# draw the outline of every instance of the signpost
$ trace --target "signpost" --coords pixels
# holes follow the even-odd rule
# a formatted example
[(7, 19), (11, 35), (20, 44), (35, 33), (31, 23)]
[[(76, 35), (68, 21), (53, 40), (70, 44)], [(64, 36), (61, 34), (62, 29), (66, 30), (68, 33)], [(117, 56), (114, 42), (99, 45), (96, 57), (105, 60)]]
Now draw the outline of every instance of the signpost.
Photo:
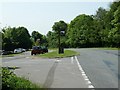
[(64, 53), (64, 47), (62, 43), (60, 41), (61, 36), (64, 36), (65, 32), (66, 31), (60, 31), (59, 29), (58, 41), (59, 45), (59, 49), (58, 53), (60, 54)]

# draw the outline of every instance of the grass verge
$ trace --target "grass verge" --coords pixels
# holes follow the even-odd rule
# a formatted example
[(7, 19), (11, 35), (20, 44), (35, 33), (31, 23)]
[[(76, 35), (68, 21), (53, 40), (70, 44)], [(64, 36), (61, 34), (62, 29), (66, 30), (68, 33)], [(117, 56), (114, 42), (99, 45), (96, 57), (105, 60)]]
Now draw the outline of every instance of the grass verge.
[(48, 58), (61, 58), (73, 56), (81, 54), (80, 53), (70, 50), (64, 50), (64, 54), (58, 54), (58, 50), (55, 50), (55, 51), (43, 54), (38, 55), (39, 57)]
[(18, 77), (12, 72), (8, 69), (4, 67), (2, 69), (2, 76), (1, 74), (2, 78), (2, 89), (5, 90), (24, 90), (22, 89), (28, 90), (35, 89), (36, 90), (40, 90), (40, 86), (37, 85), (22, 77)]

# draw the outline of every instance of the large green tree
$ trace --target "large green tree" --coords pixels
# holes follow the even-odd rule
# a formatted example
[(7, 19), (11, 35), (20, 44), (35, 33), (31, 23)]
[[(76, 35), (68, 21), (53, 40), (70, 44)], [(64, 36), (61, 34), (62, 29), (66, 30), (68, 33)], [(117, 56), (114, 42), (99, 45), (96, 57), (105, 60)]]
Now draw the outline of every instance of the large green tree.
[(3, 49), (10, 51), (8, 50), (14, 50), (16, 48), (23, 48), (27, 49), (31, 48), (32, 44), (31, 40), (30, 39), (30, 35), (28, 31), (25, 27), (17, 27), (19, 28), (12, 27), (14, 28), (9, 27), (7, 28), (3, 28)]
[(86, 47), (91, 46), (92, 43), (96, 42), (95, 37), (96, 37), (96, 33), (94, 27), (94, 21), (92, 17), (88, 15), (83, 14), (78, 16), (73, 20), (72, 20), (68, 28), (67, 35), (68, 37), (68, 41), (71, 47)]
[(37, 31), (33, 31), (32, 34), (33, 39), (34, 37), (34, 41), (35, 43), (37, 39), (38, 39), (42, 40), (43, 35), (41, 34)]
[(109, 13), (112, 15), (111, 24), (112, 28), (109, 33), (108, 37), (109, 39), (110, 44), (111, 42), (111, 46), (116, 47), (120, 47), (120, 39), (119, 41), (120, 37), (120, 1), (116, 2), (113, 2), (113, 4), (111, 4)]
[(98, 39), (99, 45), (97, 46), (107, 46), (108, 44), (107, 45), (108, 41), (108, 34), (110, 29), (110, 25), (107, 25), (111, 22), (107, 20), (109, 20), (108, 15), (107, 16), (108, 11), (107, 11), (103, 8), (101, 7), (99, 8), (98, 9), (95, 16), (94, 15), (94, 19), (96, 23), (93, 25), (97, 26), (95, 28), (96, 32), (98, 32), (97, 36), (98, 35), (99, 36)]
[[(60, 48), (65, 46), (65, 43), (63, 39), (66, 39), (62, 36), (66, 36), (65, 35), (67, 31), (67, 23), (66, 23), (63, 21), (58, 21), (60, 22), (55, 22), (52, 28), (55, 33), (56, 33), (58, 40), (59, 54), (60, 52)], [(62, 39), (62, 37), (63, 37), (63, 38)], [(60, 39), (61, 39), (61, 40), (60, 41)], [(61, 43), (61, 41), (62, 41), (62, 42)]]
[(37, 31), (33, 31), (32, 34), (32, 40), (34, 44), (35, 45), (39, 45), (37, 46), (41, 45), (44, 46), (48, 46), (48, 44), (47, 39), (45, 35), (43, 35)]

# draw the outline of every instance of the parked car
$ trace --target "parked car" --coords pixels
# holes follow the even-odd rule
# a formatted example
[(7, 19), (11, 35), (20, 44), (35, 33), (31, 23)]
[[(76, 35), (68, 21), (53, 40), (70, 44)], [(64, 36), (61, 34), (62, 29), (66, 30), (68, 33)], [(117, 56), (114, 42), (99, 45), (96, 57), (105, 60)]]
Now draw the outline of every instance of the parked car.
[(33, 46), (31, 53), (31, 55), (36, 54), (34, 55), (39, 54), (47, 53), (48, 52), (48, 48), (44, 46)]
[(33, 46), (31, 53), (31, 55), (35, 54), (33, 55), (39, 54), (43, 54), (43, 51), (41, 47), (37, 46)]
[(25, 51), (27, 50), (22, 48), (22, 52), (27, 52)]
[(43, 51), (43, 53), (48, 53), (48, 48), (44, 46), (41, 46), (41, 48)]
[(13, 54), (13, 51), (8, 51), (2, 50), (1, 55), (6, 55)]
[(14, 49), (14, 53), (21, 53), (22, 52), (22, 48), (16, 48), (18, 49)]

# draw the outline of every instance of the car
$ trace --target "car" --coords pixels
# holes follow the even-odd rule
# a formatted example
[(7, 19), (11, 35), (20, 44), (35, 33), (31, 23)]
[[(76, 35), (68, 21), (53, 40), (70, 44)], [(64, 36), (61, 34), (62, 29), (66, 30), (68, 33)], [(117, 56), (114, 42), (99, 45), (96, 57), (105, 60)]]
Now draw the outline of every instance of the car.
[(8, 55), (9, 54), (8, 51), (2, 50), (1, 55)]
[(22, 48), (16, 48), (18, 49), (14, 49), (14, 53), (21, 53), (22, 52)]
[(43, 53), (48, 53), (48, 48), (45, 46), (41, 46), (41, 48), (43, 51)]
[(22, 48), (22, 52), (27, 52), (25, 51), (27, 50)]
[(35, 54), (33, 55), (39, 54), (43, 54), (48, 52), (48, 48), (45, 46), (33, 46), (31, 53), (31, 55)]
[(39, 54), (43, 54), (44, 53), (41, 47), (39, 46), (33, 46), (32, 50), (31, 51), (31, 55), (32, 55), (35, 54), (33, 55)]
[(1, 55), (6, 55), (13, 54), (13, 51), (8, 51), (2, 50)]

